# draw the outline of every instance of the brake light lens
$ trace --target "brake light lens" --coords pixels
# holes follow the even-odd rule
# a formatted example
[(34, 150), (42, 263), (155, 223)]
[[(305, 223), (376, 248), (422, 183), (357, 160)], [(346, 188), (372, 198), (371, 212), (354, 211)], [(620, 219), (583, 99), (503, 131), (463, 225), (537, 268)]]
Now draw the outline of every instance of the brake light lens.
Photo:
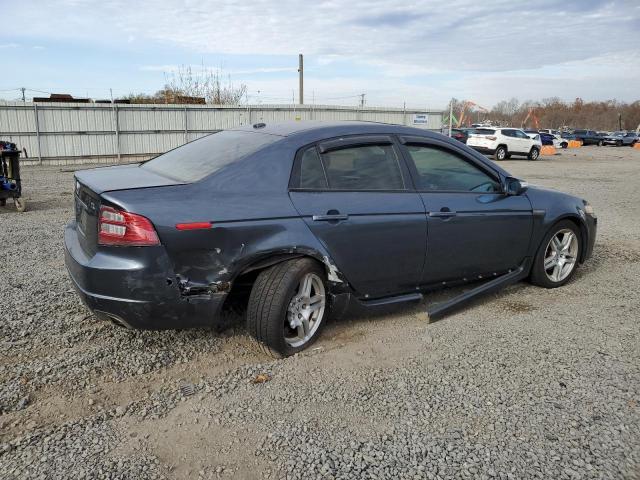
[(498, 138), (495, 136), (486, 136), (484, 137), (488, 139), (489, 140), (494, 141)]
[(107, 206), (100, 207), (100, 214), (98, 228), (98, 244), (103, 245), (130, 246), (146, 246), (159, 245), (160, 241), (152, 224), (146, 217), (137, 214), (115, 209)]

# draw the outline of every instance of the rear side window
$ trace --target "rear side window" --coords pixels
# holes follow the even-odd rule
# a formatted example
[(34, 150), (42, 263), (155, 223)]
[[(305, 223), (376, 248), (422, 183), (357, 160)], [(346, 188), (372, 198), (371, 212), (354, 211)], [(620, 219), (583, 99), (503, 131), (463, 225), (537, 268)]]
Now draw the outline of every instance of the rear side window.
[(315, 147), (311, 147), (304, 151), (301, 157), (300, 164), (300, 183), (299, 187), (305, 189), (327, 189), (327, 183), (325, 174), (320, 157)]
[(183, 182), (195, 182), (219, 170), (225, 166), (241, 159), (265, 146), (280, 140), (280, 136), (251, 132), (228, 130), (212, 134), (191, 142), (152, 159), (142, 164), (140, 168), (148, 169), (163, 176)]
[(392, 145), (366, 145), (330, 151), (321, 155), (322, 162), (327, 176), (328, 188), (332, 190), (404, 190), (404, 184), (397, 155)]
[(297, 161), (297, 166), (293, 173), (292, 186), (296, 188), (315, 190), (347, 190), (351, 191), (404, 190), (405, 186), (396, 151), (393, 145), (371, 145), (343, 148), (320, 154), (315, 146), (310, 147), (303, 151)]
[(418, 173), (418, 189), (424, 191), (458, 191), (481, 192), (501, 192), (500, 184), (492, 177), (479, 168), (452, 152), (441, 148), (421, 145), (408, 145), (407, 149)]

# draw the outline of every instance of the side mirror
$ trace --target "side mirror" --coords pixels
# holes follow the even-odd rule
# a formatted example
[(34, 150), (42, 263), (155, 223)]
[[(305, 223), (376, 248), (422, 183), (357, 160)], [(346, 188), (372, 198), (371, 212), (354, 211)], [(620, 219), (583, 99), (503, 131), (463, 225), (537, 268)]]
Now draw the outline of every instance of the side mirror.
[(513, 177), (507, 177), (505, 180), (504, 190), (507, 195), (514, 196), (523, 194), (527, 190), (528, 186), (526, 182)]

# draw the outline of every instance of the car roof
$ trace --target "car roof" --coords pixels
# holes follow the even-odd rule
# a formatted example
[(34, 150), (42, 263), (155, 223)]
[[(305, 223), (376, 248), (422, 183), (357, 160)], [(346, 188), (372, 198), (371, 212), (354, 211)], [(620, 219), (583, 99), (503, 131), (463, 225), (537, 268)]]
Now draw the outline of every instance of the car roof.
[(334, 135), (343, 135), (363, 133), (379, 133), (383, 132), (390, 133), (419, 134), (427, 136), (435, 136), (434, 133), (424, 129), (394, 124), (376, 122), (360, 121), (306, 121), (293, 121), (277, 123), (263, 123), (261, 122), (234, 128), (233, 130), (250, 131), (266, 134), (288, 137), (303, 133), (315, 133), (320, 134), (326, 131)]

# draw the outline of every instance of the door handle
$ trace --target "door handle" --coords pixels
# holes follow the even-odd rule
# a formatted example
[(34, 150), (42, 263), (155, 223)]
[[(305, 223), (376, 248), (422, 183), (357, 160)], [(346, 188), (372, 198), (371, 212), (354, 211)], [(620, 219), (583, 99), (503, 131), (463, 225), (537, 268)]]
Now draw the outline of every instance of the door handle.
[(349, 219), (347, 214), (326, 214), (324, 215), (313, 215), (312, 218), (313, 221), (337, 221)]
[(445, 218), (449, 218), (457, 215), (457, 212), (448, 210), (443, 211), (429, 212), (428, 216), (430, 217)]

